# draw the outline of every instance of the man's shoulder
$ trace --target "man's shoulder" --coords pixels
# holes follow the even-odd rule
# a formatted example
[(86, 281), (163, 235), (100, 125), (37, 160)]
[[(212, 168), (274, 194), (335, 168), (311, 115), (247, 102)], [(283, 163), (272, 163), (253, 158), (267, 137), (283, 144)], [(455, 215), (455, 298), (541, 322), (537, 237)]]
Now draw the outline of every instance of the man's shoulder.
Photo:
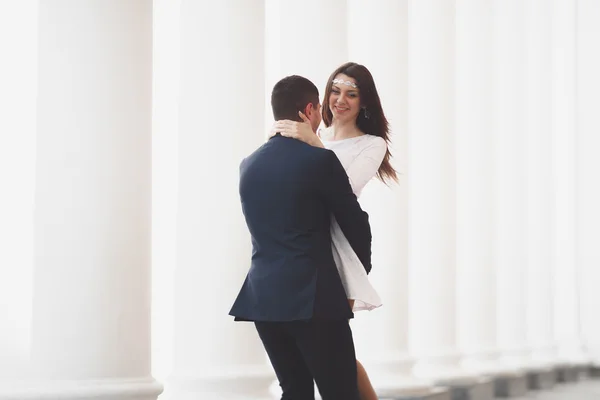
[(307, 157), (310, 161), (310, 163), (316, 165), (320, 168), (328, 166), (335, 162), (339, 162), (336, 154), (330, 149), (311, 146), (309, 145), (310, 148), (306, 150)]
[(313, 146), (299, 140), (291, 138), (277, 136), (270, 139), (247, 157), (247, 158), (256, 156), (265, 157), (271, 157), (282, 152), (295, 155), (319, 158), (328, 158), (335, 157), (335, 153), (329, 149)]
[(240, 168), (241, 168), (250, 161), (260, 156), (261, 152), (262, 154), (269, 143), (270, 142), (266, 142), (261, 145), (249, 154), (243, 158), (241, 162), (240, 163)]
[(301, 164), (307, 166), (311, 166), (306, 171), (312, 170), (317, 171), (322, 170), (338, 160), (334, 152), (328, 149), (312, 146), (298, 140), (289, 138), (272, 138), (241, 160), (239, 167), (240, 173), (246, 172), (252, 168), (252, 166), (277, 165), (281, 168), (293, 168), (293, 166)]

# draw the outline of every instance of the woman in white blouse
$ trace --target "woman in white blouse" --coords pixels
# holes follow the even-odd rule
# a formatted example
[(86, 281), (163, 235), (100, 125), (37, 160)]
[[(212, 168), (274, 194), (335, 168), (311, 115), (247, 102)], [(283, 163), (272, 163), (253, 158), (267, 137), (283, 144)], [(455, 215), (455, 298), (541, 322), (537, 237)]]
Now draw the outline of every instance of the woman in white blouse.
[[(372, 76), (366, 67), (352, 62), (341, 65), (331, 75), (326, 86), (322, 109), (324, 127), (316, 136), (305, 116), (300, 113), (304, 123), (287, 120), (276, 121), (271, 133), (278, 132), (285, 136), (296, 138), (314, 146), (328, 148), (335, 152), (346, 171), (353, 190), (357, 197), (368, 182), (376, 176), (384, 182), (397, 181), (396, 172), (391, 165), (388, 147), (389, 137), (389, 129)], [(381, 299), (369, 281), (366, 270), (354, 252), (334, 218), (332, 217), (331, 231), (333, 255), (348, 298), (353, 311), (370, 310), (381, 306)], [(362, 365), (357, 361), (359, 391), (363, 400), (376, 400), (377, 396)]]

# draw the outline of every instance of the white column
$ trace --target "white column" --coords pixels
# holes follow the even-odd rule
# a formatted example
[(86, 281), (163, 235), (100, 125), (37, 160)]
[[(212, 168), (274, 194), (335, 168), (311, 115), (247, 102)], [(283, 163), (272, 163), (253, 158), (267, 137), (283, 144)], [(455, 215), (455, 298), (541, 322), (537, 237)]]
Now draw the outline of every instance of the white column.
[(412, 392), (428, 387), (410, 376), (414, 362), (408, 353), (408, 223), (408, 191), (406, 169), (407, 152), (408, 42), (408, 0), (385, 0), (374, 2), (350, 0), (348, 4), (348, 31), (349, 59), (366, 66), (373, 75), (383, 108), (391, 128), (391, 142), (392, 164), (398, 173), (399, 183), (388, 186), (374, 179), (361, 194), (360, 203), (369, 214), (373, 235), (372, 254), (374, 267), (369, 277), (383, 299), (384, 305), (371, 313), (361, 312), (356, 314), (352, 324), (357, 356), (366, 369), (373, 384), (380, 395), (400, 394), (404, 391)]
[(493, 255), (493, 210), (494, 198), (492, 108), (492, 0), (458, 0), (456, 10), (456, 147), (457, 222), (457, 318), (458, 340), (463, 356), (462, 364), (467, 369), (476, 372), (494, 372), (497, 368), (495, 279), (495, 261)]
[[(266, 88), (269, 95), (274, 84), (285, 76), (294, 74), (303, 76), (313, 82), (318, 87), (321, 97), (324, 93), (325, 85), (330, 74), (339, 66), (347, 61), (347, 40), (346, 27), (347, 7), (346, 0), (307, 0), (302, 2), (273, 0), (265, 0), (266, 14), (265, 32), (266, 36)], [(269, 104), (267, 114), (272, 122), (272, 112)]]
[[(0, 2), (0, 47), (3, 60), (8, 61), (0, 63), (0, 145), (0, 186), (2, 190), (0, 201), (0, 324), (0, 383), (0, 388), (5, 385), (4, 381), (22, 378), (30, 356), (31, 313), (33, 277), (33, 207), (35, 188), (35, 161), (37, 70), (37, 0), (27, 0), (18, 2)], [(13, 63), (7, 60), (20, 60)]]
[(528, 357), (526, 338), (525, 292), (526, 276), (524, 272), (526, 267), (525, 198), (525, 170), (524, 87), (524, 48), (523, 43), (524, 21), (523, 5), (521, 0), (494, 0), (494, 47), (493, 64), (494, 71), (493, 104), (494, 161), (496, 210), (495, 246), (497, 309), (497, 338), (501, 353), (501, 359), (507, 366), (524, 367)]
[(577, 216), (576, 228), (577, 248), (577, 264), (580, 269), (581, 277), (580, 283), (582, 326), (585, 343), (595, 364), (600, 366), (600, 320), (598, 316), (598, 306), (600, 302), (600, 253), (599, 249), (600, 235), (597, 230), (600, 225), (600, 188), (598, 184), (598, 171), (600, 171), (600, 158), (597, 151), (600, 147), (600, 120), (597, 115), (600, 108), (600, 74), (600, 56), (598, 50), (600, 39), (600, 2), (593, 0), (577, 0), (577, 20), (578, 24), (577, 43), (577, 141), (576, 149), (577, 168)]
[(243, 2), (228, 0), (207, 3), (194, 0), (182, 0), (181, 5), (181, 65), (179, 113), (178, 166), (177, 264), (174, 280), (174, 372), (168, 381), (166, 396), (176, 399), (229, 399), (265, 396), (274, 376), (253, 324), (242, 322), (236, 323), (228, 314), (250, 265), (251, 241), (241, 210), (238, 191), (239, 163), (263, 142), (264, 52), (264, 9), (261, 1)]
[(555, 361), (556, 351), (554, 340), (553, 305), (553, 259), (552, 255), (553, 235), (553, 200), (552, 127), (552, 93), (551, 20), (552, 12), (551, 3), (545, 0), (527, 0), (526, 4), (526, 77), (525, 81), (526, 97), (525, 109), (527, 110), (525, 123), (527, 146), (526, 158), (527, 184), (527, 282), (526, 289), (527, 335), (533, 363), (543, 365)]
[(151, 173), (152, 41), (152, 1), (124, 2), (117, 0), (78, 2), (58, 0), (51, 3), (39, 2), (39, 29), (35, 208), (34, 231), (34, 288), (30, 379), (24, 382), (20, 392), (6, 398), (67, 399), (156, 399), (162, 388), (150, 375), (150, 244)]
[(265, 61), (265, 134), (269, 130), (273, 122), (273, 116), (270, 101), (270, 93), (276, 82), (288, 75), (300, 75), (312, 81), (317, 87), (322, 101), (329, 75), (338, 67), (348, 61), (347, 36), (347, 7), (346, 0), (307, 0), (302, 2), (274, 0), (265, 0), (265, 40), (266, 48)]
[(454, 2), (445, 0), (414, 0), (409, 2), (408, 89), (409, 96), (408, 107), (408, 170), (409, 246), (409, 311), (410, 347), (417, 360), (412, 372), (419, 377), (438, 379), (457, 377), (459, 358), (456, 341), (455, 240), (455, 213), (454, 94)]
[(581, 363), (587, 360), (581, 337), (579, 310), (580, 305), (579, 298), (578, 266), (576, 260), (576, 106), (576, 4), (570, 0), (553, 0), (552, 50), (552, 112), (554, 173), (555, 225), (553, 243), (555, 266), (554, 275), (555, 297), (554, 305), (555, 309), (554, 328), (559, 347), (559, 355), (562, 360), (573, 363)]
[[(347, 0), (309, 0), (301, 2), (289, 0), (265, 0), (266, 14), (265, 28), (266, 42), (265, 68), (266, 72), (265, 87), (265, 134), (273, 123), (273, 115), (270, 103), (270, 93), (276, 82), (288, 75), (300, 75), (310, 80), (317, 86), (322, 103), (329, 76), (336, 68), (348, 61), (347, 38), (346, 30), (347, 24)], [(276, 379), (271, 386), (271, 397), (279, 399), (281, 396), (281, 389)], [(317, 388), (314, 393), (319, 396)]]
[(152, 271), (153, 281), (152, 294), (152, 372), (154, 377), (159, 380), (166, 380), (173, 368), (173, 318), (174, 308), (173, 299), (175, 291), (174, 279), (177, 255), (177, 181), (178, 115), (180, 56), (180, 0), (153, 0), (153, 103), (152, 190)]

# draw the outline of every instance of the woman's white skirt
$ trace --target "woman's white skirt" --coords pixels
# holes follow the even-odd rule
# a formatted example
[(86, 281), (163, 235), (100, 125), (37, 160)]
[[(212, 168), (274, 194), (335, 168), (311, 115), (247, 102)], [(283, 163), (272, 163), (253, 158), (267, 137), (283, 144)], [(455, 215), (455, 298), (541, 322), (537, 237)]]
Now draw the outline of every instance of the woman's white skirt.
[(382, 305), (380, 297), (370, 282), (364, 267), (343, 233), (335, 218), (332, 216), (331, 227), (332, 247), (333, 255), (341, 280), (346, 292), (347, 298), (354, 300), (354, 304), (353, 311), (372, 310)]

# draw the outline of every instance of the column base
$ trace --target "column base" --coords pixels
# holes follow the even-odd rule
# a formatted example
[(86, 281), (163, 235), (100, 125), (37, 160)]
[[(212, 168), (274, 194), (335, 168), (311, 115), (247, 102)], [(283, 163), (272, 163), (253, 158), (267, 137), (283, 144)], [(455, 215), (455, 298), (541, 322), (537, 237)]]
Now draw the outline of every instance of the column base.
[(526, 373), (530, 367), (531, 361), (531, 354), (529, 349), (525, 347), (514, 347), (510, 348), (507, 348), (502, 351), (499, 360), (500, 364), (513, 371), (514, 372), (519, 372)]
[(461, 366), (467, 371), (480, 376), (486, 376), (494, 378), (495, 377), (507, 375), (513, 375), (519, 369), (517, 368), (508, 366), (502, 363), (497, 359), (482, 359), (468, 358), (461, 363)]
[(163, 390), (163, 386), (152, 378), (144, 378), (142, 379), (110, 379), (79, 381), (31, 381), (27, 380), (16, 383), (12, 386), (4, 384), (0, 386), (0, 400), (120, 400), (156, 400)]
[(579, 378), (578, 370), (576, 365), (569, 363), (563, 363), (555, 366), (556, 376), (556, 383), (569, 383), (578, 382)]
[[(527, 376), (524, 369), (514, 366), (521, 364), (517, 361), (511, 366), (504, 363), (500, 362), (497, 352), (490, 352), (481, 355), (478, 357), (474, 356), (464, 359), (463, 364), (467, 370), (489, 377), (493, 380), (494, 392), (495, 396), (500, 398), (517, 397), (525, 396), (529, 390)], [(518, 351), (513, 361), (518, 360)]]
[(458, 367), (459, 355), (454, 352), (449, 352), (442, 356), (424, 358), (419, 360), (413, 369), (413, 373), (418, 377), (429, 380), (435, 385), (439, 387), (444, 387), (450, 390), (452, 400), (490, 400), (494, 399), (494, 383), (492, 379), (486, 377), (482, 377)]
[(416, 361), (406, 352), (394, 352), (386, 355), (385, 357), (357, 358), (363, 365), (370, 375), (372, 371), (375, 375), (380, 374), (386, 375), (388, 374), (397, 375), (409, 375)]
[[(425, 396), (437, 396), (441, 393), (438, 393), (440, 388), (434, 388), (431, 382), (424, 381), (413, 377), (400, 375), (396, 376), (389, 375), (384, 377), (371, 377), (370, 373), (369, 375), (376, 392), (380, 398), (409, 399), (413, 398), (418, 399), (422, 398), (426, 399), (431, 398)], [(417, 397), (419, 396), (424, 396), (426, 397)]]
[(563, 362), (557, 366), (557, 381), (562, 383), (575, 382), (588, 379), (590, 376), (592, 368), (592, 364), (590, 358), (586, 356), (583, 352), (573, 354), (563, 357)]
[(408, 392), (401, 394), (392, 396), (382, 395), (384, 396), (379, 395), (379, 400), (453, 400), (451, 392), (447, 388), (438, 387), (424, 390), (420, 390), (412, 392)]
[(520, 368), (513, 366), (509, 366), (502, 363), (497, 360), (485, 360), (488, 362), (470, 363), (468, 370), (482, 375), (488, 377), (492, 380), (494, 396), (502, 398), (525, 396), (529, 390), (527, 377), (524, 371)]
[[(377, 394), (380, 399), (409, 400), (452, 400), (450, 394), (449, 390), (442, 387), (433, 387), (427, 384), (420, 383), (419, 381), (404, 377), (397, 377), (394, 383), (388, 382), (388, 386), (380, 386), (372, 382)], [(281, 389), (276, 379), (271, 385), (269, 399), (274, 400), (281, 398)], [(315, 385), (315, 400), (321, 400), (317, 386)]]
[(573, 367), (576, 371), (577, 381), (587, 380), (590, 376), (591, 364), (583, 363), (575, 363), (574, 362)]
[[(371, 380), (377, 394), (380, 399), (396, 399), (407, 400), (411, 399), (451, 400), (448, 390), (440, 387), (434, 387), (430, 384), (411, 377), (396, 376), (394, 380), (390, 375), (389, 380)], [(273, 400), (281, 398), (281, 389), (277, 380), (272, 382), (269, 390), (270, 394), (269, 398)], [(317, 386), (315, 385), (315, 400), (321, 399)], [(444, 393), (448, 394), (448, 398), (444, 397)]]
[(546, 390), (550, 389), (554, 387), (556, 383), (556, 370), (553, 368), (531, 368), (527, 373), (528, 386), (530, 390)]
[(591, 364), (591, 360), (586, 350), (584, 345), (581, 340), (577, 335), (573, 337), (569, 338), (562, 341), (561, 345), (559, 345), (559, 349), (558, 353), (560, 358), (566, 363), (573, 365), (586, 365)]
[(379, 396), (394, 397), (414, 395), (416, 393), (429, 393), (433, 386), (430, 381), (419, 379), (411, 375), (411, 370), (414, 364), (414, 360), (406, 353), (398, 353), (384, 359), (372, 360), (360, 360), (364, 367), (375, 389)]
[(198, 371), (194, 376), (175, 374), (168, 378), (165, 387), (165, 394), (161, 396), (161, 400), (221, 400), (226, 399), (231, 400), (264, 399), (272, 398), (270, 391), (270, 385), (276, 378), (272, 370), (263, 366), (251, 366), (247, 368), (234, 368), (228, 369), (224, 372), (211, 373)]
[(600, 378), (600, 366), (596, 365), (591, 365), (587, 368), (586, 368), (582, 371), (584, 375), (588, 378)]
[(554, 343), (548, 343), (541, 345), (536, 345), (530, 349), (531, 359), (535, 364), (544, 365), (554, 365), (558, 364), (561, 360), (558, 355), (558, 345)]
[(470, 373), (459, 367), (460, 355), (457, 351), (447, 351), (439, 354), (419, 357), (412, 370), (412, 374), (416, 377), (420, 379), (431, 381), (435, 383), (442, 381), (456, 381), (473, 379), (474, 374)]
[(495, 388), (493, 379), (483, 377), (485, 378), (478, 378), (444, 381), (438, 382), (438, 385), (446, 387), (451, 391), (452, 400), (493, 400), (495, 397)]
[(523, 373), (515, 372), (496, 376), (494, 379), (494, 389), (496, 397), (500, 398), (517, 397), (525, 396), (529, 390), (527, 375)]

